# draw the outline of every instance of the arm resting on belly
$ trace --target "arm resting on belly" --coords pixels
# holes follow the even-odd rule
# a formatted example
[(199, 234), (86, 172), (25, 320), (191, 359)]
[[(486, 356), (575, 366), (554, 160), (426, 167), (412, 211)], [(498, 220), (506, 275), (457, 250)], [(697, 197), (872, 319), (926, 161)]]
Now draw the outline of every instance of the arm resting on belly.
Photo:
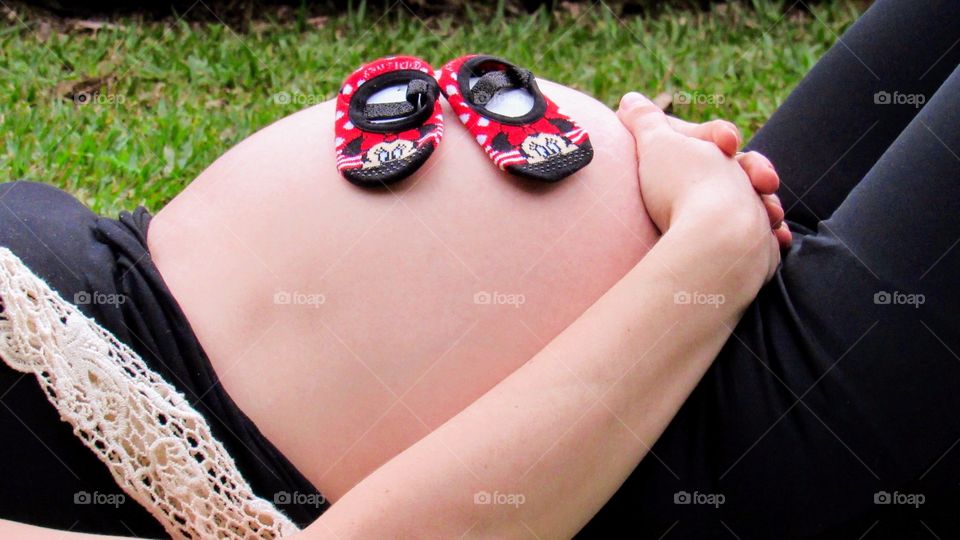
[[(318, 538), (411, 538), (426, 537), (527, 538), (532, 530), (540, 538), (572, 537), (607, 501), (653, 445), (716, 356), (762, 281), (745, 261), (756, 254), (757, 234), (744, 234), (746, 220), (756, 219), (750, 212), (725, 211), (711, 217), (702, 212), (690, 219), (679, 218), (645, 259), (534, 358), (454, 418), (368, 476), (305, 532)], [(709, 292), (726, 301), (713, 306), (677, 303), (676, 292)]]

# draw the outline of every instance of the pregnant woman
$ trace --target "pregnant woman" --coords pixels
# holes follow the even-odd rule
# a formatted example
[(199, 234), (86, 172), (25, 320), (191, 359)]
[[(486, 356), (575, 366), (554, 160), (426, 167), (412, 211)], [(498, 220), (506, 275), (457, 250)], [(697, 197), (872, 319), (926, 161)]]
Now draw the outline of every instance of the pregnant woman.
[[(499, 174), (465, 130), (451, 124), (436, 155), (415, 176), (382, 192), (362, 191), (333, 173), (333, 103), (304, 110), (259, 132), (225, 154), (151, 220), (141, 211), (116, 221), (97, 218), (65, 193), (33, 183), (0, 186), (1, 243), (63, 296), (130, 347), (201, 413), (256, 497), (271, 502), (311, 538), (599, 537), (616, 528), (643, 537), (900, 537), (956, 534), (960, 380), (956, 281), (960, 227), (960, 70), (960, 7), (953, 3), (880, 1), (840, 40), (749, 145), (778, 165), (793, 245), (778, 268), (779, 249), (791, 240), (776, 201), (764, 195), (778, 184), (764, 157), (728, 158), (733, 135), (721, 124), (692, 126), (669, 120), (642, 96), (627, 95), (617, 115), (573, 90), (543, 83), (544, 92), (583, 123), (594, 143), (595, 161), (572, 178), (545, 187)], [(32, 526), (153, 537), (197, 521), (193, 507), (169, 509), (164, 525), (136, 503), (107, 495), (122, 493), (110, 472), (64, 421), (33, 379), (0, 365), (2, 532), (9, 536), (62, 534)], [(898, 104), (901, 95), (922, 96), (924, 108)]]

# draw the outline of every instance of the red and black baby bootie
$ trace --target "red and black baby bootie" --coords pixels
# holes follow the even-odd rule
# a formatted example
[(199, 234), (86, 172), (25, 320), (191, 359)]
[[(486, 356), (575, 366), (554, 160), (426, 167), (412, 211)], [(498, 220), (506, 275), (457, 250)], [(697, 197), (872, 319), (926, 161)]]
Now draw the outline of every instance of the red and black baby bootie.
[(440, 88), (459, 118), (498, 167), (516, 175), (548, 182), (555, 182), (583, 168), (592, 161), (593, 151), (587, 132), (565, 115), (560, 113), (556, 104), (542, 94), (532, 73), (494, 56), (471, 55), (452, 60), (442, 68), (439, 78)]
[(363, 65), (346, 79), (339, 93), (336, 106), (335, 141), (337, 170), (350, 182), (365, 187), (386, 185), (400, 180), (414, 173), (429, 157), (442, 140), (443, 120), (439, 99), (439, 90), (432, 67), (422, 59), (408, 56), (391, 56)]

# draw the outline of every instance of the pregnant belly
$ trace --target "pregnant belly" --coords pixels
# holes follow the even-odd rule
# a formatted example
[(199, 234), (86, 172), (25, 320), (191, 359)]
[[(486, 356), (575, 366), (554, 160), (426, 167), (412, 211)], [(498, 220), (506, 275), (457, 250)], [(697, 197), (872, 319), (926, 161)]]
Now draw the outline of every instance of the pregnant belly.
[(453, 416), (543, 348), (635, 264), (656, 241), (657, 234), (640, 200), (633, 140), (607, 107), (571, 89), (544, 82), (541, 87), (589, 131), (597, 154), (589, 167), (555, 185), (530, 184), (499, 172), (447, 108), (445, 140), (419, 174), (385, 192), (362, 191), (336, 175), (333, 159), (333, 108), (331, 102), (302, 111), (259, 131), (220, 158), (154, 218), (148, 239), (155, 260), (205, 348), (226, 390), (267, 436), (328, 498), (336, 499), (368, 473)]

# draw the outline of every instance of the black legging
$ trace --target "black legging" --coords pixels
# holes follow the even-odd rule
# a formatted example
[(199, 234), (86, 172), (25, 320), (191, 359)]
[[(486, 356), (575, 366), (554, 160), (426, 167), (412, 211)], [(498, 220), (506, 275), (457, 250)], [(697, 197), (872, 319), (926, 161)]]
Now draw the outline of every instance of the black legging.
[(960, 91), (960, 1), (880, 0), (841, 37), (748, 146), (769, 156), (781, 173), (787, 219), (798, 234), (777, 275), (754, 302), (710, 370), (649, 455), (580, 535), (589, 539), (617, 529), (638, 538), (960, 538), (960, 312)]

